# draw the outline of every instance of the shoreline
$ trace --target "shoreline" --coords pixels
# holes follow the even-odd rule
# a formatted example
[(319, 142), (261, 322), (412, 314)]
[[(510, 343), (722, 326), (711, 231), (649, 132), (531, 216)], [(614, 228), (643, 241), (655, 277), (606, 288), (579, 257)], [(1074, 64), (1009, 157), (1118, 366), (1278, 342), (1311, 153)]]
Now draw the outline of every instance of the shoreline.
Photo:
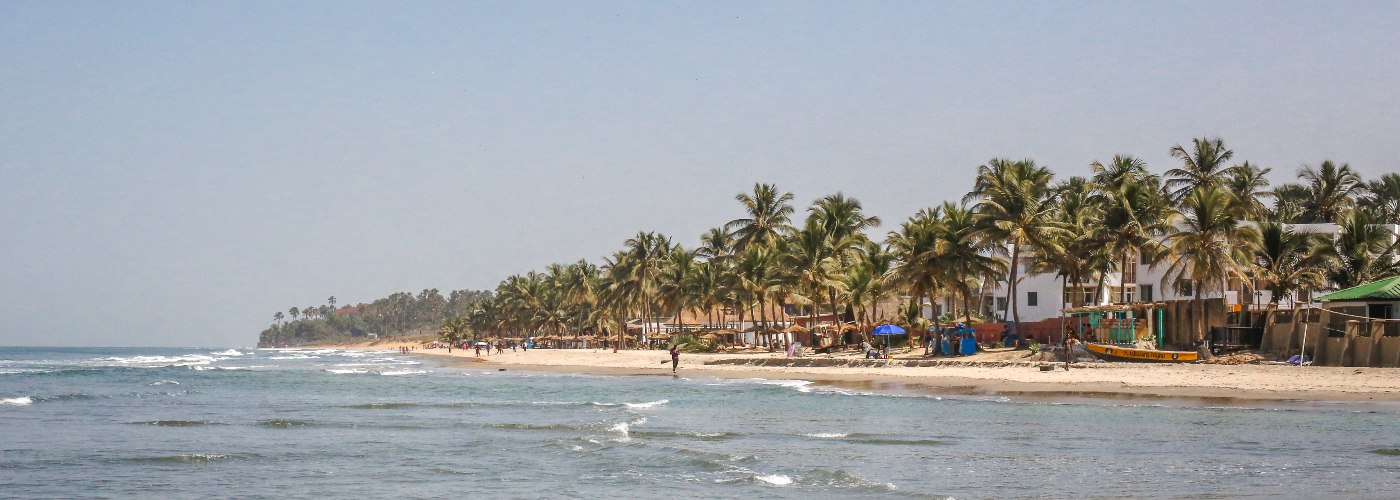
[[(929, 395), (1013, 397), (1019, 399), (1138, 399), (1191, 400), (1203, 404), (1228, 404), (1251, 401), (1298, 402), (1400, 402), (1400, 368), (1308, 367), (1277, 365), (1158, 364), (1093, 362), (1076, 364), (1067, 372), (1059, 362), (1054, 371), (1042, 372), (1035, 363), (989, 366), (983, 361), (1008, 361), (981, 355), (962, 363), (920, 367), (896, 366), (750, 366), (742, 364), (705, 364), (723, 359), (731, 363), (785, 358), (782, 353), (758, 353), (682, 354), (679, 374), (735, 379), (802, 380), (813, 384), (848, 389), (906, 392)], [(476, 357), (474, 350), (415, 349), (410, 355), (428, 356), (456, 367), (507, 369), (611, 375), (671, 375), (666, 351), (567, 349), (539, 349)], [(316, 346), (311, 348), (392, 350), (417, 343), (380, 342)]]

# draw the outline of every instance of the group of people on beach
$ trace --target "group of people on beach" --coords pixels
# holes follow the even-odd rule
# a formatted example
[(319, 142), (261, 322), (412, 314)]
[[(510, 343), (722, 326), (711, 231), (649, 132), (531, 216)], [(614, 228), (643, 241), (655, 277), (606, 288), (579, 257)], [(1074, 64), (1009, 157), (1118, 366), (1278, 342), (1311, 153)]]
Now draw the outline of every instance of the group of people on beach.
[[(514, 352), (517, 352), (517, 349), (525, 349), (526, 347), (512, 343), (508, 345), (505, 343), (501, 343), (491, 344), (483, 342), (479, 342), (474, 344), (477, 358), (481, 356), (483, 347), (484, 347), (487, 355), (491, 355), (491, 351), (494, 349), (498, 355), (504, 353), (504, 349), (508, 347)], [(466, 348), (464, 343), (463, 349)]]
[(956, 326), (944, 328), (940, 330), (932, 329), (925, 334), (924, 342), (926, 347), (926, 354), (930, 356), (959, 356), (968, 355), (964, 351), (963, 344), (965, 340), (972, 340), (975, 344), (975, 334), (962, 323), (957, 323)]

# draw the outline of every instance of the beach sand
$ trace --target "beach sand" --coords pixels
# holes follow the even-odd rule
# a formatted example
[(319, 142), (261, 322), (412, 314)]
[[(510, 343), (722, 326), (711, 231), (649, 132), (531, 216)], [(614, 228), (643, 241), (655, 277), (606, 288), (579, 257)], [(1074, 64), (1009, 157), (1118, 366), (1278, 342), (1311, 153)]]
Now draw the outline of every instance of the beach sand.
[[(1067, 371), (1060, 362), (1054, 371), (1041, 371), (1037, 366), (933, 366), (801, 367), (706, 364), (707, 361), (762, 358), (783, 358), (783, 353), (763, 353), (681, 354), (680, 375), (705, 375), (723, 378), (752, 378), (805, 380), (820, 384), (854, 388), (877, 388), (894, 385), (907, 390), (934, 393), (1020, 396), (1147, 397), (1215, 399), (1333, 401), (1400, 401), (1400, 369), (1267, 365), (1154, 364), (1094, 362), (1077, 364)], [(624, 375), (671, 375), (669, 357), (665, 351), (569, 349), (541, 349), (477, 356), (474, 350), (453, 350), (451, 357), (461, 360), (459, 366)], [(446, 349), (423, 349), (418, 342), (387, 342), (328, 345), (323, 347), (354, 349), (396, 349), (401, 346), (419, 346), (414, 355), (448, 356)], [(985, 353), (967, 361), (1004, 359), (1020, 353)]]

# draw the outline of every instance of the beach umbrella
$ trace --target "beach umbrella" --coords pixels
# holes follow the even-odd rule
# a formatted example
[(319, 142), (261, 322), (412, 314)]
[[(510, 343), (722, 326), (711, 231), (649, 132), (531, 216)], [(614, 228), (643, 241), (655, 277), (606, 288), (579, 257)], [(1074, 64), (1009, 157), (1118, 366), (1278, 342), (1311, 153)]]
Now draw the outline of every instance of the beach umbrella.
[(894, 335), (907, 333), (906, 331), (900, 327), (892, 324), (887, 324), (876, 328), (872, 331), (872, 335)]
[(886, 350), (887, 356), (890, 349), (890, 341), (888, 336), (893, 335), (903, 334), (907, 332), (897, 325), (887, 324), (876, 328), (872, 331), (872, 335), (881, 335), (886, 336), (887, 346)]

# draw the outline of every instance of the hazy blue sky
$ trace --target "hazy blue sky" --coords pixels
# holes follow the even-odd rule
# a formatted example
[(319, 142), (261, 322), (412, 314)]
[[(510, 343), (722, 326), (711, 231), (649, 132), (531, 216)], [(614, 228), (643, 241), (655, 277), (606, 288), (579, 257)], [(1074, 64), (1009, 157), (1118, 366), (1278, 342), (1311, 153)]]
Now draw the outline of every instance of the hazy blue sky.
[(1089, 162), (1121, 153), (1140, 155), (1158, 172), (1171, 166), (1168, 147), (1205, 134), (1222, 136), (1241, 159), (1275, 169), (1274, 182), (1290, 180), (1299, 166), (1333, 158), (1370, 176), (1400, 170), (1400, 8), (1394, 2), (880, 3), (445, 3), (3, 2), (0, 13), (0, 344), (250, 346), (277, 310), (323, 303), (332, 294), (347, 304), (423, 288), (492, 288), (505, 275), (609, 253), (638, 230), (657, 230), (689, 245), (706, 229), (741, 215), (732, 196), (761, 180), (794, 192), (801, 203), (839, 190), (858, 198), (890, 227), (924, 207), (965, 194), (976, 166), (995, 156), (1030, 157), (1064, 175), (1084, 174)]

